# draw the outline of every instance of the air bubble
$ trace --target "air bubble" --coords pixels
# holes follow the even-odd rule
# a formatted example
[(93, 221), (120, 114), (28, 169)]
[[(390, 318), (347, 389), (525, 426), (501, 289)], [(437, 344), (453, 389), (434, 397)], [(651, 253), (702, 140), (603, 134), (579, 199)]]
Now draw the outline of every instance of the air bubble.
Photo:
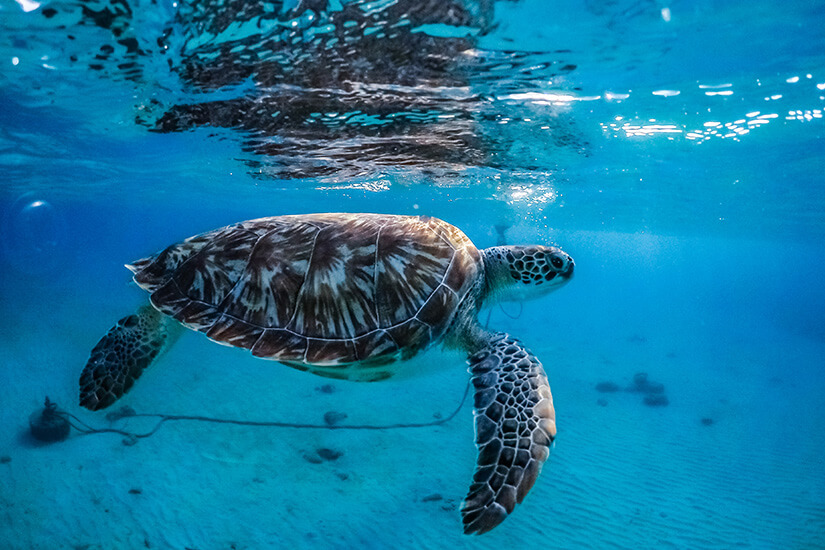
[(2, 255), (5, 261), (18, 271), (31, 275), (45, 275), (50, 274), (61, 268), (66, 257), (66, 224), (62, 213), (45, 199), (26, 194), (16, 201), (10, 210), (5, 213), (3, 223)]

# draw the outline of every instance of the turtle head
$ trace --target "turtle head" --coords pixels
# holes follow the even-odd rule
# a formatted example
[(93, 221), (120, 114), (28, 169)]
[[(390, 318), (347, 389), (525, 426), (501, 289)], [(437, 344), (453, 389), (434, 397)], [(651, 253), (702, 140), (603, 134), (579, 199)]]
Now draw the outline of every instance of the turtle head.
[(574, 260), (559, 248), (540, 245), (531, 245), (527, 246), (499, 246), (483, 250), (489, 290), (496, 300), (511, 301), (519, 301), (545, 295), (565, 285), (573, 277), (574, 267)]

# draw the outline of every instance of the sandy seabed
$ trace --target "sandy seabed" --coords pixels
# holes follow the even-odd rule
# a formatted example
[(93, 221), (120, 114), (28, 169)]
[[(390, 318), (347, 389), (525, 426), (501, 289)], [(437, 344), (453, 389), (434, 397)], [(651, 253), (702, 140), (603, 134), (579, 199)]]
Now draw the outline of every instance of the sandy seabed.
[[(568, 288), (539, 302), (492, 310), (491, 324), (521, 337), (545, 363), (555, 396), (560, 435), (535, 488), (503, 525), (481, 537), (463, 536), (459, 507), (470, 481), (475, 458), (470, 400), (449, 423), (426, 428), (357, 431), (251, 427), (183, 421), (166, 423), (154, 435), (134, 443), (117, 434), (78, 435), (56, 444), (38, 444), (27, 433), (28, 416), (41, 406), (45, 395), (90, 425), (142, 432), (152, 428), (155, 420), (132, 418), (109, 422), (105, 412), (91, 413), (76, 406), (77, 378), (92, 346), (115, 320), (140, 304), (141, 292), (125, 282), (72, 275), (40, 285), (14, 273), (3, 286), (2, 346), (4, 353), (0, 397), (0, 540), (8, 550), (77, 549), (434, 548), (816, 548), (825, 546), (825, 414), (821, 405), (825, 340), (802, 327), (769, 321), (735, 300), (719, 310), (696, 288), (683, 288), (670, 300), (687, 304), (700, 297), (701, 318), (677, 307), (662, 308), (668, 285), (644, 292), (622, 281), (622, 272), (604, 275), (593, 257)], [(211, 344), (204, 336), (187, 331), (119, 403), (140, 412), (319, 423), (329, 411), (347, 414), (345, 424), (381, 424), (430, 421), (448, 415), (458, 404), (468, 379), (462, 354), (434, 349), (410, 361), (399, 377), (373, 385), (327, 380), (251, 357), (247, 352)], [(645, 406), (642, 394), (625, 391), (638, 371), (665, 386), (668, 406)], [(614, 382), (619, 391), (602, 393), (595, 388), (602, 382)], [(569, 235), (580, 246), (603, 237)]]

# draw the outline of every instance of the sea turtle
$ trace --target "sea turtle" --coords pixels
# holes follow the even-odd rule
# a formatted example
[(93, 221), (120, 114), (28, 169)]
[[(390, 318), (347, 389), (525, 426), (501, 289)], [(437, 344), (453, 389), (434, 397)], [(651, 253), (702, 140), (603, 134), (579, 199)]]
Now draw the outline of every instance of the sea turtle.
[(139, 286), (151, 293), (151, 305), (119, 321), (96, 345), (80, 377), (80, 405), (96, 411), (109, 406), (124, 394), (163, 348), (175, 320), (220, 343), (249, 349), (254, 356), (280, 361), (291, 367), (327, 377), (352, 380), (375, 381), (391, 377), (395, 360), (407, 359), (435, 343), (466, 350), (474, 389), (475, 442), (479, 450), (473, 481), (461, 509), (465, 533), (485, 533), (502, 522), (533, 486), (556, 434), (555, 413), (549, 385), (540, 361), (518, 340), (506, 334), (487, 330), (477, 321), (478, 308), (495, 300), (543, 295), (562, 286), (573, 276), (574, 260), (557, 248), (545, 246), (499, 246), (478, 250), (461, 230), (435, 217), (330, 213), (271, 217), (247, 221), (186, 239), (154, 255), (127, 265)]

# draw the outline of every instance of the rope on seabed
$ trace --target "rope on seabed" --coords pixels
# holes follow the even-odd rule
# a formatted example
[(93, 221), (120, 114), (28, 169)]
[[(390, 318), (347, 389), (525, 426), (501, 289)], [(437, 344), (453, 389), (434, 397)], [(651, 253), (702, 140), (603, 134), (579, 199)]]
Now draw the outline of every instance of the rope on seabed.
[(523, 312), (523, 302), (519, 301), (518, 303), (519, 307), (518, 313), (514, 315), (509, 314), (505, 309), (502, 304), (498, 305), (502, 313), (506, 316), (511, 319), (519, 319), (521, 316)]
[(251, 421), (231, 419), (225, 419), (194, 415), (176, 415), (141, 413), (136, 413), (122, 408), (116, 419), (125, 418), (158, 418), (159, 420), (153, 429), (145, 433), (136, 433), (114, 428), (93, 428), (71, 413), (64, 411), (59, 411), (55, 413), (66, 418), (70, 425), (83, 435), (102, 433), (115, 433), (125, 436), (134, 442), (138, 439), (148, 437), (157, 432), (165, 421), (194, 421), (249, 426), (309, 429), (344, 430), (382, 430), (416, 428), (430, 427), (445, 424), (454, 418), (462, 408), (469, 394), (470, 382), (468, 381), (460, 402), (453, 412), (446, 417), (428, 422), (410, 423), (400, 423), (381, 425), (358, 424), (354, 425), (340, 424), (319, 424), (272, 421)]

